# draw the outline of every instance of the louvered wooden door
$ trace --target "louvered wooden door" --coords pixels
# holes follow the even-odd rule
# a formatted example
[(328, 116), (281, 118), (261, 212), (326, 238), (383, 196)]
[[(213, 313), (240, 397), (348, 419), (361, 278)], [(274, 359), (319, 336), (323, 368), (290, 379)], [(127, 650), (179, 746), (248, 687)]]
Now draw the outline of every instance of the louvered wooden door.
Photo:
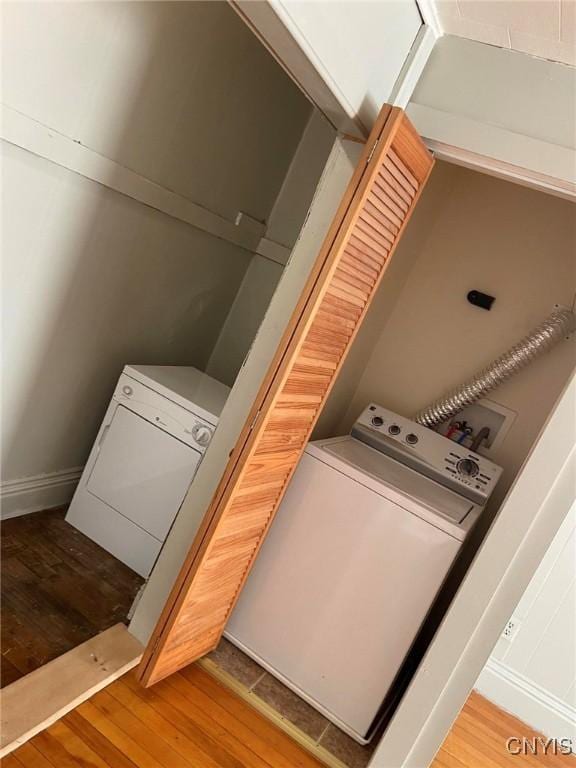
[(243, 584), (341, 366), (372, 299), (392, 253), (431, 170), (434, 161), (403, 112), (396, 108), (384, 107), (380, 115), (266, 377), (245, 426), (139, 667), (139, 679), (148, 686), (199, 658), (216, 646)]

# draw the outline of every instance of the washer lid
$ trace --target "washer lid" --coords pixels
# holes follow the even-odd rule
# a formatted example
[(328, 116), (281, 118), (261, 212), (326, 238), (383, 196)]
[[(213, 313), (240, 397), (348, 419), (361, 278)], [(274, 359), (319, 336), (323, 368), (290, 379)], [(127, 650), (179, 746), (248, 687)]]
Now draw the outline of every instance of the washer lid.
[[(308, 452), (322, 459), (322, 453), (331, 455), (342, 461), (347, 465), (376, 480), (388, 488), (396, 491), (416, 502), (425, 506), (436, 514), (459, 526), (469, 517), (471, 511), (479, 509), (467, 499), (359, 441), (351, 437), (346, 437), (316, 442), (309, 445)], [(362, 477), (354, 476), (357, 481), (362, 482)], [(469, 524), (461, 527), (467, 529)], [(472, 523), (471, 519), (465, 522)]]

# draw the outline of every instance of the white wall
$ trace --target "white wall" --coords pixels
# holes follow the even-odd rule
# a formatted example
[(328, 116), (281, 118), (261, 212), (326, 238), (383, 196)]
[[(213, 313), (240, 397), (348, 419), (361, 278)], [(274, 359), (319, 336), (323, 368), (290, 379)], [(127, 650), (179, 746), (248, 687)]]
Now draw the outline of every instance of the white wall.
[[(369, 401), (376, 401), (408, 417), (466, 379), (512, 345), (550, 313), (555, 303), (571, 306), (575, 298), (576, 279), (576, 220), (572, 203), (452, 165), (437, 162), (431, 180), (393, 258), (395, 262), (405, 261), (409, 273), (392, 307), (386, 300), (391, 272), (387, 274), (366, 322), (378, 331), (371, 338), (359, 337), (355, 346), (371, 345), (363, 370), (354, 358), (345, 365), (343, 376), (351, 385), (336, 409), (331, 402), (332, 420), (323, 424), (323, 433), (345, 433)], [(576, 334), (489, 394), (489, 398), (516, 412), (516, 420), (500, 447), (494, 450), (493, 459), (504, 467), (504, 473), (493, 497), (492, 509), (501, 502), (570, 375), (576, 360)], [(490, 312), (469, 305), (465, 296), (474, 287), (497, 297)]]
[(574, 130), (576, 115), (576, 68), (470, 40), (448, 35), (438, 40), (411, 97), (407, 112), (422, 136), (433, 142), (432, 147), (442, 155), (445, 145), (451, 145), (461, 150), (465, 162), (477, 163), (480, 156), (494, 161), (503, 171), (522, 175), (524, 169), (541, 182), (576, 196), (576, 134)]
[(388, 100), (412, 45), (422, 24), (417, 5), (413, 0), (394, 0), (378, 3), (363, 0), (352, 2), (302, 2), (298, 0), (278, 0), (272, 5), (308, 55), (351, 117), (357, 117), (366, 128), (370, 129), (382, 105)]
[(271, 0), (265, 3), (255, 3), (250, 0), (234, 0), (235, 9), (245, 17), (315, 104), (338, 130), (362, 136), (367, 136), (382, 105), (395, 100), (404, 82), (405, 66), (409, 60), (414, 64), (413, 73), (420, 73), (434, 40), (433, 33), (419, 55), (423, 25), (417, 2), (413, 0), (387, 0), (383, 2), (368, 0), (349, 0), (310, 2), (299, 0)]
[(489, 699), (547, 736), (559, 738), (576, 737), (576, 503), (570, 510), (512, 616), (517, 628), (511, 639), (500, 638), (475, 687)]
[(567, 147), (576, 147), (574, 128), (576, 116), (576, 69), (572, 67), (451, 35), (446, 35), (438, 40), (411, 98), (411, 103), (432, 107), (444, 112), (461, 115), (475, 122), (488, 122), (519, 135), (529, 136), (547, 143)]
[[(180, 203), (194, 204), (231, 228), (239, 210), (259, 220), (267, 220), (310, 114), (310, 104), (226, 3), (117, 2), (113, 3), (4, 3), (2, 44), (3, 100), (13, 114), (23, 118), (3, 144), (3, 279), (5, 318), (3, 405), (4, 480), (10, 492), (23, 489), (13, 480), (50, 475), (41, 482), (54, 483), (83, 463), (118, 373), (125, 362), (192, 364), (204, 369), (253, 253), (183, 222), (177, 210)], [(65, 139), (87, 157), (82, 168), (101, 158), (111, 170), (101, 184), (79, 174), (77, 165), (49, 162), (31, 145), (29, 127), (48, 146)], [(128, 170), (136, 174), (140, 184), (178, 202), (170, 216), (130, 198), (131, 186), (116, 183), (114, 177), (125, 179)]]
[[(335, 131), (319, 112), (314, 110), (303, 134), (270, 215), (265, 235), (268, 240), (283, 245), (288, 255), (291, 251), (299, 235), (323, 169), (335, 139)], [(285, 266), (255, 253), (252, 259), (211, 355), (206, 369), (209, 374), (231, 386), (254, 339)]]

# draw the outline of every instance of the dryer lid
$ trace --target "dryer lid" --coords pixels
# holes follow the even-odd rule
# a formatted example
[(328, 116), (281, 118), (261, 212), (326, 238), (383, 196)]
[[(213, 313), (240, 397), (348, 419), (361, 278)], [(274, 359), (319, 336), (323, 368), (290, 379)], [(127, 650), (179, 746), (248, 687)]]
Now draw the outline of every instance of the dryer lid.
[[(320, 441), (310, 446), (318, 446), (325, 453), (335, 457), (362, 474), (367, 475), (385, 486), (398, 492), (419, 504), (425, 505), (428, 509), (459, 526), (476, 506), (471, 501), (352, 437), (347, 437), (324, 441)], [(353, 479), (362, 482), (361, 474), (355, 475)]]

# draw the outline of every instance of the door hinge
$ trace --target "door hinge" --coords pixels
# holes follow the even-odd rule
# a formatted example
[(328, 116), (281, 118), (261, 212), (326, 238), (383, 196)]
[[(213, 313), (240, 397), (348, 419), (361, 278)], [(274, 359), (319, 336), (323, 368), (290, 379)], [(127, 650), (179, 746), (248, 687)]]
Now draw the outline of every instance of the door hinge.
[(375, 152), (377, 146), (379, 142), (379, 138), (378, 138), (373, 145), (370, 152), (369, 156), (367, 160), (367, 164), (369, 164)]

